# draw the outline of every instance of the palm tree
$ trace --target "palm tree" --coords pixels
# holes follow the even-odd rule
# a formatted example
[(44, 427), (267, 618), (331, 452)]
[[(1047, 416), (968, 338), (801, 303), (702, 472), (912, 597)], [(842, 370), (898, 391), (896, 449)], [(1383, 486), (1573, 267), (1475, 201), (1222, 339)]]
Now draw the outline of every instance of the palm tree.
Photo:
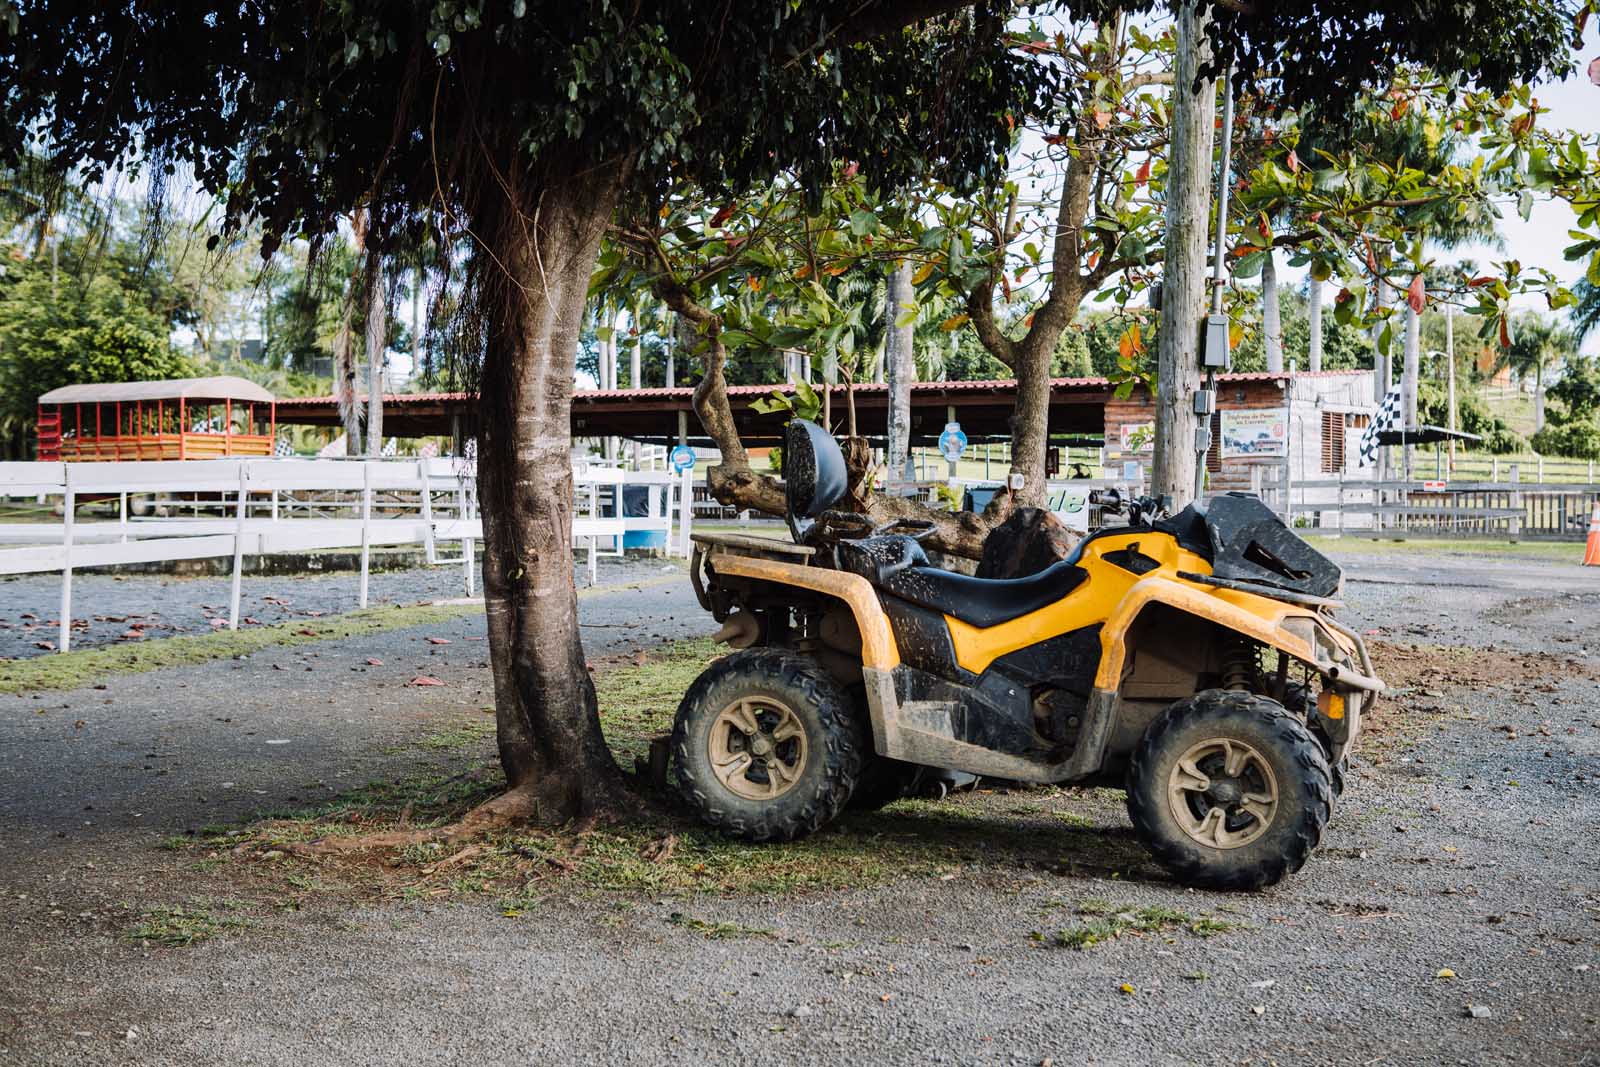
[(1554, 370), (1578, 350), (1578, 337), (1558, 322), (1536, 313), (1530, 313), (1518, 317), (1514, 324), (1512, 343), (1501, 350), (1495, 366), (1495, 373), (1508, 368), (1525, 381), (1531, 376), (1535, 383), (1534, 400), (1535, 434), (1543, 429), (1545, 422), (1545, 380), (1549, 372)]
[(1600, 288), (1585, 278), (1579, 281), (1573, 291), (1577, 301), (1569, 314), (1572, 325), (1572, 331), (1577, 341), (1581, 343), (1600, 325)]

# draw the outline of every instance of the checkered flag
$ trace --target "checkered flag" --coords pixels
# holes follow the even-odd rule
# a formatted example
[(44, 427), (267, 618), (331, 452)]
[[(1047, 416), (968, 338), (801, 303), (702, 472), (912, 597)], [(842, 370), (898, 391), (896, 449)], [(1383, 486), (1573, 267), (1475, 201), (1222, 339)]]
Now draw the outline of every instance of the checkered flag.
[(1401, 387), (1395, 384), (1386, 394), (1376, 414), (1360, 438), (1358, 468), (1364, 468), (1375, 464), (1379, 448), (1378, 435), (1399, 425), (1401, 408)]
[(398, 451), (397, 438), (390, 437), (386, 442), (382, 448), (381, 453), (382, 457), (395, 457)]
[(296, 452), (287, 434), (280, 434), (275, 441), (274, 450), (273, 454), (275, 458), (289, 458), (295, 456)]

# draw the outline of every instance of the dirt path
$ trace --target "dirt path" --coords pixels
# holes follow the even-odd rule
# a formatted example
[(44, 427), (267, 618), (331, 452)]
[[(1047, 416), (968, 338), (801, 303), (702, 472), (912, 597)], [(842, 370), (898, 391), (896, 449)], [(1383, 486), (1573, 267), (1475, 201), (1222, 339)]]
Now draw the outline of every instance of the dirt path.
[[(1117, 795), (1103, 791), (982, 792), (937, 805), (903, 804), (830, 831), (859, 845), (944, 847), (956, 826), (978, 828), (938, 864), (855, 888), (735, 895), (559, 884), (509, 917), (490, 900), (321, 906), (258, 918), (253, 928), (186, 948), (138, 947), (113, 920), (117, 900), (227, 891), (227, 868), (152, 847), (165, 835), (417, 767), (457, 768), (489, 754), (487, 735), (440, 749), (422, 743), (484, 696), (480, 621), (383, 635), (360, 648), (321, 647), (129, 678), (110, 689), (0, 699), (0, 898), (8, 902), (0, 951), (0, 1063), (276, 1064), (513, 1063), (1261, 1064), (1590, 1063), (1600, 1048), (1600, 657), (1595, 651), (1600, 572), (1518, 562), (1515, 579), (1482, 560), (1448, 561), (1411, 571), (1353, 556), (1349, 616), (1372, 634), (1398, 692), (1379, 718), (1323, 849), (1296, 879), (1258, 896), (1183, 891), (1142, 858)], [(710, 626), (682, 589), (670, 587), (586, 599), (585, 641), (614, 654)], [(1123, 933), (1081, 950), (1060, 946), (1099, 923)], [(404, 683), (424, 670), (447, 684), (420, 689)]]

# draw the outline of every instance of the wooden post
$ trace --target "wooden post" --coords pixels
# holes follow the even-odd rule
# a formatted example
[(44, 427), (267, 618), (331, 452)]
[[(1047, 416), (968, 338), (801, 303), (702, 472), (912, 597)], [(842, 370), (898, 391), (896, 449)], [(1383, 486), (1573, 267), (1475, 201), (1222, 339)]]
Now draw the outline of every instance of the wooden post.
[(71, 595), (75, 497), (70, 464), (64, 464), (63, 562), (59, 617), (58, 651), (64, 653), (69, 650), (71, 637)]
[(369, 574), (370, 529), (372, 494), (372, 461), (364, 458), (363, 466), (361, 552), (359, 586), (359, 607), (366, 608), (368, 604)]
[[(474, 584), (473, 568), (474, 560), (474, 540), (469, 536), (463, 536), (462, 541), (463, 547), (464, 583), (467, 597), (473, 596)], [(465, 481), (458, 478), (458, 518), (464, 522), (469, 518), (468, 500)]]
[(426, 562), (430, 565), (435, 564), (437, 559), (428, 471), (428, 458), (422, 457), (417, 460), (421, 491), (421, 514), (424, 525), (425, 555)]
[(179, 442), (179, 460), (186, 460), (186, 448), (188, 429), (186, 398), (180, 397), (179, 406), (179, 424), (178, 428)]
[[(1514, 542), (1519, 540), (1522, 527), (1522, 516), (1523, 498), (1521, 492), (1512, 490), (1510, 505), (1515, 513), (1511, 520), (1510, 540)], [(1510, 482), (1515, 483), (1520, 483), (1520, 465), (1513, 463), (1510, 467)]]
[(236, 521), (233, 566), (231, 585), (229, 626), (230, 630), (238, 630), (240, 604), (242, 588), (242, 564), (247, 502), (247, 464), (242, 460), (238, 466), (238, 493), (236, 505)]
[(233, 456), (232, 447), (233, 432), (232, 419), (231, 397), (225, 398), (224, 431), (224, 454), (229, 457)]

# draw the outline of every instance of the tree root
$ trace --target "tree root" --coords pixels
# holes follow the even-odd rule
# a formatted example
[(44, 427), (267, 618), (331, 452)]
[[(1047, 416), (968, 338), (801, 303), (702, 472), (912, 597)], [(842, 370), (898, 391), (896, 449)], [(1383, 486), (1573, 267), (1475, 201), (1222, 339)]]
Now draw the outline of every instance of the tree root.
[(494, 833), (513, 829), (546, 828), (558, 823), (580, 834), (600, 824), (643, 813), (644, 805), (638, 797), (625, 789), (613, 795), (585, 796), (585, 810), (570, 818), (552, 819), (545, 814), (562, 809), (535, 783), (527, 783), (475, 806), (453, 822), (438, 827), (407, 829), (409, 811), (404, 812), (398, 828), (348, 836), (328, 837), (308, 842), (285, 843), (274, 847), (303, 858), (319, 859), (428, 844), (451, 846), (479, 840)]

